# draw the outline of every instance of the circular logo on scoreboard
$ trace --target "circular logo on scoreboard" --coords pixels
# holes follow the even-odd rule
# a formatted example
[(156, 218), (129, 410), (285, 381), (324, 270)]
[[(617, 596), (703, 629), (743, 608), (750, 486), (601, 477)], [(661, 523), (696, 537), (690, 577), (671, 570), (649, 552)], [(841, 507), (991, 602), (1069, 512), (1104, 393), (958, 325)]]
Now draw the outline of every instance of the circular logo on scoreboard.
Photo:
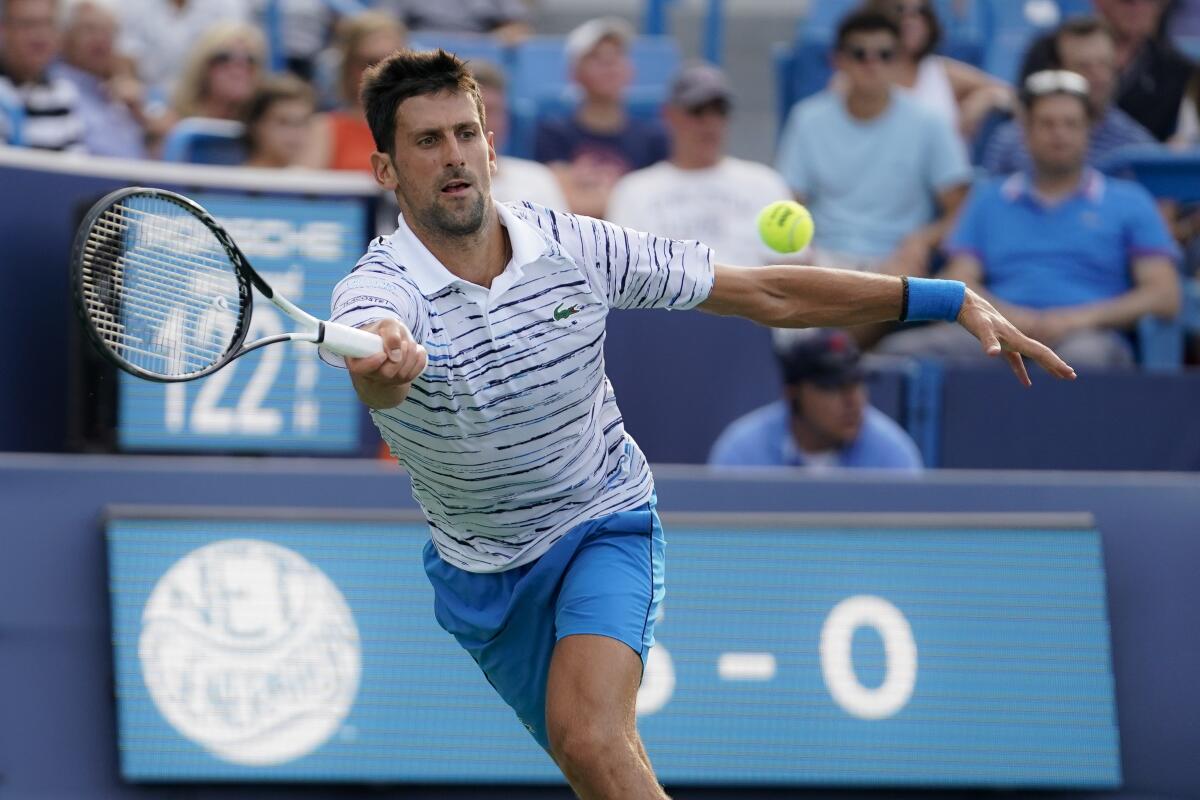
[(262, 540), (238, 539), (215, 542), (195, 550), (176, 562), (156, 584), (144, 608), (138, 652), (145, 682), (158, 709), (177, 731), (224, 760), (241, 765), (266, 766), (281, 764), (308, 754), (328, 739), (348, 714), (357, 693), (361, 669), (360, 638), (348, 604), (332, 581), (319, 569), (293, 550)]

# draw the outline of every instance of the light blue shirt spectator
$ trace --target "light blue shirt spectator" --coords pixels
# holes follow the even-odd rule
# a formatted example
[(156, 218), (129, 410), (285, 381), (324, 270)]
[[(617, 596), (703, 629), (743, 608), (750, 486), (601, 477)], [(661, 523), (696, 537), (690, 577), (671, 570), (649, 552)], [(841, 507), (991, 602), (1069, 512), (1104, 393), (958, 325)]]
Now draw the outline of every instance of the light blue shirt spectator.
[(52, 69), (54, 73), (74, 85), (78, 93), (76, 110), (84, 128), (84, 148), (94, 155), (138, 159), (146, 157), (145, 132), (125, 103), (111, 97), (98, 76), (61, 62)]
[(887, 110), (873, 120), (861, 121), (848, 114), (843, 96), (830, 89), (798, 103), (790, 114), (778, 149), (777, 168), (794, 192), (805, 201), (815, 220), (815, 245), (822, 250), (874, 258), (888, 256), (905, 237), (936, 219), (936, 193), (970, 181), (970, 167), (963, 143), (946, 120), (925, 109), (908, 97), (893, 91)]
[[(1148, 130), (1119, 108), (1110, 106), (1102, 119), (1091, 128), (1087, 161), (1088, 165), (1096, 166), (1102, 163), (1104, 159), (1124, 147), (1134, 145), (1151, 145), (1159, 143)], [(1010, 120), (997, 129), (987, 144), (980, 164), (989, 174), (1001, 176), (1032, 169), (1032, 163), (1019, 124)]]
[(946, 245), (951, 254), (968, 252), (980, 260), (986, 289), (1004, 302), (1029, 308), (1059, 308), (1109, 300), (1132, 290), (1129, 265), (1134, 258), (1146, 255), (1164, 255), (1179, 260), (1179, 251), (1149, 193), (1137, 183), (1104, 176), (1093, 168), (1086, 168), (1078, 191), (1067, 199), (1049, 206), (1038, 196), (1025, 172), (984, 182), (973, 190)]
[[(816, 464), (799, 449), (791, 432), (789, 411), (786, 401), (781, 400), (752, 411), (731, 423), (722, 433), (712, 448), (708, 463), (714, 466), (775, 466), (812, 467), (826, 465), (824, 458)], [(830, 454), (828, 466), (843, 468), (880, 468), (916, 471), (924, 468), (920, 452), (911, 438), (896, 422), (874, 407), (866, 406), (859, 436), (847, 446)]]

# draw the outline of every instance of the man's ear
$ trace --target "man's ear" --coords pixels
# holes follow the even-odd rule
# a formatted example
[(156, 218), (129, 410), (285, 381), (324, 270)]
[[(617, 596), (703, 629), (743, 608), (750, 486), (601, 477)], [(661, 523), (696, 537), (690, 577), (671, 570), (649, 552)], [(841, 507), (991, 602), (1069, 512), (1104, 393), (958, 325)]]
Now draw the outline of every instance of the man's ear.
[(489, 156), (489, 167), (490, 173), (493, 177), (497, 173), (498, 165), (497, 158), (498, 158), (495, 146), (495, 136), (494, 132), (488, 131), (486, 135), (486, 139), (488, 144)]
[(398, 180), (393, 159), (388, 154), (377, 151), (371, 154), (370, 159), (373, 177), (381, 188), (394, 192), (398, 187)]

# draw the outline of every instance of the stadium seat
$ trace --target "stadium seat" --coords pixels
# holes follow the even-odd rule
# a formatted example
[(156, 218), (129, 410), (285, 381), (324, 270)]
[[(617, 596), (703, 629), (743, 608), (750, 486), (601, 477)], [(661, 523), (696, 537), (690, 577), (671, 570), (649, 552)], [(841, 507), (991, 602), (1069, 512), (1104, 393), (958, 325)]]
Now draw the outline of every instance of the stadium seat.
[(1036, 36), (1057, 26), (1064, 15), (1064, 6), (1054, 0), (987, 0), (987, 43), (983, 66), (986, 71), (1010, 83), (1015, 82), (1029, 44)]
[(167, 161), (215, 165), (237, 165), (244, 162), (246, 155), (243, 139), (244, 126), (238, 121), (193, 117), (183, 119), (172, 128), (164, 143), (163, 160)]
[(429, 50), (441, 48), (456, 55), (465, 61), (487, 61), (505, 70), (508, 65), (508, 49), (491, 36), (424, 31), (410, 36), (409, 47), (415, 50)]

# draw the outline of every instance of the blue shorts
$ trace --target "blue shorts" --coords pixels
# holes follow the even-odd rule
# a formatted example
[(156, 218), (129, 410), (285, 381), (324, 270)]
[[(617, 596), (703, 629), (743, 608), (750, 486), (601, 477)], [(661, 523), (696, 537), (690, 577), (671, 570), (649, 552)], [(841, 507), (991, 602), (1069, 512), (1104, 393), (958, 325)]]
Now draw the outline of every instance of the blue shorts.
[(424, 548), (424, 567), (434, 589), (436, 620), (471, 654), (495, 689), (545, 750), (549, 750), (546, 721), (546, 687), (553, 648), (561, 637), (578, 634), (603, 635), (625, 643), (641, 657), (644, 666), (653, 640), (654, 623), (664, 594), (665, 540), (653, 500), (637, 508), (582, 523), (556, 542), (546, 553), (530, 564), (497, 573), (471, 573), (444, 562), (430, 541)]

